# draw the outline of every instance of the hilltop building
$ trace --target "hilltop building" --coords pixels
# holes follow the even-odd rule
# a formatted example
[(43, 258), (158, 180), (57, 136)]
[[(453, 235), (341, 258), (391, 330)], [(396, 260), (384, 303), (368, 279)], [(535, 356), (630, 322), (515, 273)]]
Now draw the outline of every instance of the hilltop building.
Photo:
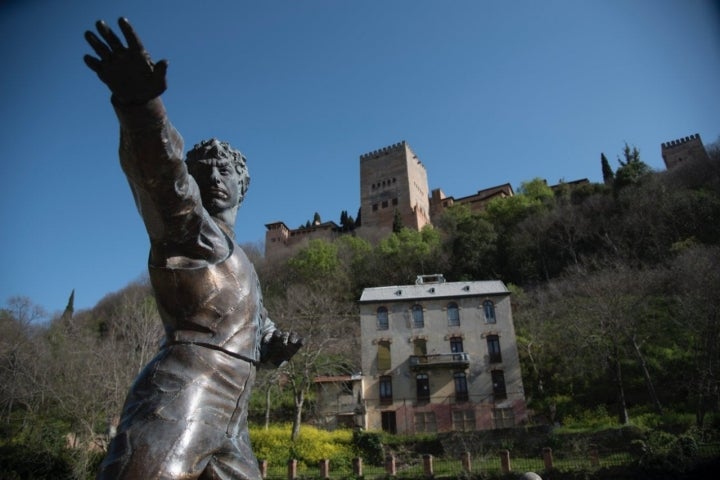
[(708, 154), (702, 142), (699, 134), (695, 134), (690, 136), (664, 143), (661, 146), (661, 151), (662, 157), (668, 171), (681, 163), (691, 160), (709, 160)]
[[(418, 230), (432, 223), (432, 218), (441, 214), (443, 210), (457, 204), (466, 204), (474, 211), (480, 211), (492, 198), (513, 196), (512, 186), (506, 184), (481, 190), (474, 195), (459, 198), (447, 197), (440, 188), (430, 192), (427, 172), (424, 166), (407, 142), (402, 142), (360, 155), (360, 224), (353, 233), (374, 243), (391, 234), (396, 218), (405, 227)], [(307, 245), (311, 239), (331, 240), (343, 234), (343, 229), (334, 222), (319, 223), (294, 229), (289, 228), (282, 220), (266, 224), (265, 257), (281, 257), (291, 255)]]
[[(427, 170), (406, 141), (401, 142), (360, 155), (360, 224), (353, 233), (372, 242), (376, 242), (388, 236), (397, 220), (405, 227), (419, 230), (433, 222), (445, 209), (458, 204), (466, 205), (474, 212), (482, 211), (490, 201), (496, 198), (514, 196), (514, 191), (508, 183), (483, 189), (472, 195), (457, 198), (446, 195), (440, 187), (430, 191)], [(265, 254), (267, 258), (289, 256), (306, 246), (311, 239), (333, 240), (348, 230), (331, 221), (292, 229), (281, 221), (266, 224)], [(667, 169), (673, 168), (679, 164), (691, 159), (709, 159), (698, 133), (690, 136), (662, 144), (661, 153)], [(575, 186), (589, 183), (587, 178), (552, 186), (554, 190), (564, 185)]]

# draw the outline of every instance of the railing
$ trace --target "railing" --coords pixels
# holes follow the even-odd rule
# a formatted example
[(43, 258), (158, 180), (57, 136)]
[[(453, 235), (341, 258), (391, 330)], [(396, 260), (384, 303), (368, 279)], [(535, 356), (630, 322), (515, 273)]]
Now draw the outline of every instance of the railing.
[(411, 369), (415, 370), (419, 370), (437, 368), (465, 368), (469, 366), (470, 362), (468, 353), (462, 352), (457, 353), (434, 354), (428, 355), (413, 355), (409, 357), (409, 364)]
[[(509, 450), (490, 450), (482, 454), (463, 453), (459, 458), (435, 458), (429, 454), (400, 459), (389, 454), (381, 465), (363, 464), (361, 457), (332, 462), (326, 459), (314, 465), (308, 465), (293, 459), (285, 463), (271, 464), (263, 460), (259, 461), (262, 478), (267, 480), (328, 479), (364, 478), (368, 480), (435, 478), (485, 478), (498, 479), (507, 478), (515, 472), (540, 472), (545, 479), (545, 474), (571, 473), (574, 479), (580, 471), (591, 477), (605, 469), (604, 478), (612, 478), (612, 472), (622, 467), (619, 471), (626, 474), (630, 472), (646, 473), (638, 462), (638, 457), (622, 449), (607, 451), (592, 446), (586, 451), (559, 451), (555, 453), (549, 446), (531, 456), (512, 456)], [(695, 465), (720, 458), (720, 444), (701, 444), (697, 454), (693, 459), (687, 460), (686, 471)], [(700, 478), (694, 476), (681, 478)]]

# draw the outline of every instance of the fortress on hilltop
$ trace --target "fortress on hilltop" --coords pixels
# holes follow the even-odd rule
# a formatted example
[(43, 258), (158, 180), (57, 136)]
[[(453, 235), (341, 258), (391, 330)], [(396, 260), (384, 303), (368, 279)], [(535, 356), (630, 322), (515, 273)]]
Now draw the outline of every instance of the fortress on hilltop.
[[(333, 221), (322, 222), (317, 221), (299, 228), (289, 228), (282, 220), (266, 224), (265, 258), (290, 256), (314, 239), (332, 240), (349, 232), (374, 243), (388, 236), (392, 232), (394, 223), (399, 222), (405, 227), (419, 231), (438, 217), (445, 209), (458, 204), (466, 205), (474, 212), (482, 211), (488, 202), (496, 198), (509, 197), (515, 195), (509, 183), (483, 189), (472, 195), (457, 198), (447, 195), (439, 188), (430, 191), (425, 167), (406, 141), (401, 142), (360, 155), (360, 207), (356, 226), (339, 225)], [(668, 170), (680, 163), (692, 159), (709, 158), (699, 135), (694, 135), (662, 144), (660, 152)], [(589, 183), (587, 178), (566, 183), (570, 185)]]
[(709, 160), (707, 152), (702, 142), (699, 134), (695, 134), (690, 136), (664, 143), (661, 146), (661, 151), (662, 157), (667, 169), (673, 168), (685, 161), (692, 159)]

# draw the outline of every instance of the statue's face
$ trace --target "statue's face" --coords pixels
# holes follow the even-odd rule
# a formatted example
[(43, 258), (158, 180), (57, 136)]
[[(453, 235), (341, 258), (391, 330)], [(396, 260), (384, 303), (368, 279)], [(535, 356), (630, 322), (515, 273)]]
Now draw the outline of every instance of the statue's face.
[(224, 159), (202, 159), (188, 163), (189, 172), (194, 178), (199, 187), (203, 205), (210, 215), (214, 215), (238, 206), (240, 198), (239, 183), (239, 175), (230, 160)]

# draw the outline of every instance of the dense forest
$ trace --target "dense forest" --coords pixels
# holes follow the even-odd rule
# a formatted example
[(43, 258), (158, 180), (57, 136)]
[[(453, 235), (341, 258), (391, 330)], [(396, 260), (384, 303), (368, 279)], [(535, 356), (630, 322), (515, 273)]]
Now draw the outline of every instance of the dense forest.
[[(684, 163), (669, 171), (653, 172), (640, 158), (639, 151), (626, 145), (614, 172), (603, 154), (600, 159), (604, 180), (603, 184), (564, 184), (552, 189), (538, 178), (523, 183), (514, 197), (493, 200), (481, 214), (460, 206), (450, 207), (432, 227), (418, 232), (396, 226), (394, 234), (374, 246), (350, 233), (333, 242), (315, 241), (291, 258), (274, 262), (266, 261), (255, 246), (244, 246), (259, 272), (271, 317), (284, 328), (303, 332), (307, 346), (281, 370), (261, 370), (253, 397), (251, 416), (254, 422), (294, 421), (295, 429), (312, 418), (314, 376), (359, 370), (357, 299), (364, 287), (413, 283), (417, 274), (443, 273), (448, 281), (501, 279), (510, 287), (526, 394), (536, 422), (560, 423), (590, 412), (611, 416), (621, 425), (649, 412), (693, 412), (698, 429), (717, 422), (720, 396), (720, 143), (709, 146), (710, 160)], [(65, 448), (79, 479), (99, 458), (132, 379), (155, 353), (163, 333), (147, 279), (141, 279), (108, 296), (90, 310), (73, 312), (72, 295), (64, 312), (50, 319), (29, 298), (13, 297), (0, 311), (0, 449), (22, 444), (41, 461), (53, 462), (41, 453)]]

